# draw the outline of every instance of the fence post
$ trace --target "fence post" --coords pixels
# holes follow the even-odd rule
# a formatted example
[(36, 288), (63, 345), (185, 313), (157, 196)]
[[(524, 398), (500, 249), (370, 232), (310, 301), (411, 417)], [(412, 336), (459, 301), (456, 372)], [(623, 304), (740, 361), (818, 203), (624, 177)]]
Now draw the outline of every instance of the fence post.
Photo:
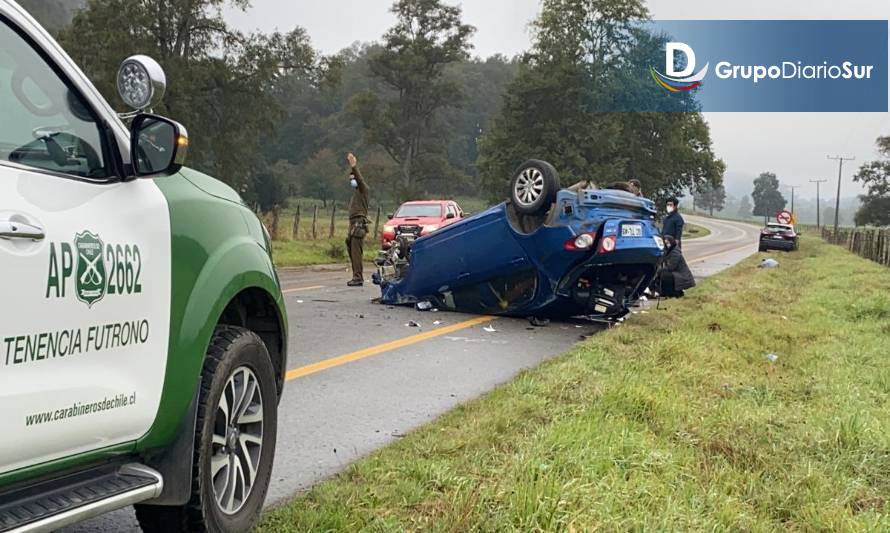
[(374, 227), (373, 240), (374, 240), (378, 239), (379, 235), (379, 225), (381, 214), (381, 207), (378, 205), (376, 213), (375, 223)]
[(292, 232), (292, 240), (299, 240), (299, 230), (301, 214), (301, 209), (298, 203), (296, 210)]
[(318, 212), (318, 208), (317, 203), (314, 207), (312, 225), (312, 238), (313, 240), (317, 240), (317, 224)]
[(280, 207), (277, 203), (272, 210), (272, 219), (270, 233), (273, 240), (278, 240), (279, 238)]
[(329, 238), (333, 238), (335, 234), (335, 226), (336, 206), (336, 202), (332, 202), (332, 211), (330, 223)]

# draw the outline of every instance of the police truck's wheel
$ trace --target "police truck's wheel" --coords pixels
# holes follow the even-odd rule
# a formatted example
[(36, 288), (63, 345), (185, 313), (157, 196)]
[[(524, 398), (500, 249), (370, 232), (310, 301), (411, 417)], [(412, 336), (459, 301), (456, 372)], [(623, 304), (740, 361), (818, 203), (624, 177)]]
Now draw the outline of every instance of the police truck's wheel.
[(540, 160), (529, 160), (521, 165), (514, 174), (511, 184), (511, 199), (517, 211), (522, 214), (531, 215), (537, 215), (545, 213), (556, 199), (559, 188), (559, 178), (556, 169), (548, 163)]
[(221, 325), (215, 332), (204, 363), (197, 416), (191, 501), (183, 507), (136, 506), (136, 515), (144, 531), (181, 531), (244, 532), (252, 528), (258, 520), (270, 481), (277, 431), (277, 403), (275, 374), (266, 348), (259, 336), (242, 328)]

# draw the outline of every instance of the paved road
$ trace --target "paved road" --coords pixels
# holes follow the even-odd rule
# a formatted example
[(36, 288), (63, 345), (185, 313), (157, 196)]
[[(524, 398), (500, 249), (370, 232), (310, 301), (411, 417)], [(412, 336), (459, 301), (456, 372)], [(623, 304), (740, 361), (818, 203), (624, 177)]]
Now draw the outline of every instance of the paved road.
[[(597, 326), (581, 322), (554, 323), (544, 328), (530, 328), (527, 321), (518, 319), (490, 319), (450, 313), (421, 313), (409, 308), (395, 308), (372, 304), (370, 300), (379, 294), (377, 288), (346, 289), (346, 270), (317, 269), (282, 271), (291, 329), (289, 380), (281, 403), (276, 460), (268, 505), (280, 503), (296, 492), (334, 474), (354, 460), (401, 437), (405, 433), (513, 378), (517, 373), (569, 349), (579, 338), (597, 332)], [(688, 216), (686, 220), (711, 229), (712, 235), (684, 243), (684, 251), (696, 276), (709, 276), (756, 252), (758, 230), (755, 226)], [(65, 531), (139, 531), (131, 508), (83, 523)], [(405, 326), (411, 320), (418, 322), (421, 328)], [(490, 325), (496, 332), (484, 331)]]

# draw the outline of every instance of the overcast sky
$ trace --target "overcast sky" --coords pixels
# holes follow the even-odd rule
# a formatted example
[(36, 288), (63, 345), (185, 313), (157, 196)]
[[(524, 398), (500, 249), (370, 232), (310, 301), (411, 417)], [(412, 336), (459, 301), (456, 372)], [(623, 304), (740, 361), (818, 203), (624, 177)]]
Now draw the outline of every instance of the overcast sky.
[[(739, 182), (749, 181), (765, 170), (776, 172), (783, 184), (804, 186), (797, 194), (806, 197), (816, 196), (809, 179), (837, 179), (837, 164), (826, 159), (827, 154), (840, 154), (859, 158), (845, 168), (844, 197), (861, 191), (850, 179), (861, 162), (875, 157), (874, 140), (880, 135), (890, 135), (890, 114), (868, 113), (705, 113), (711, 127), (715, 151), (726, 163), (730, 191), (744, 189)], [(298, 25), (306, 28), (315, 47), (326, 53), (334, 53), (356, 41), (376, 41), (395, 21), (389, 10), (391, 0), (253, 0), (253, 7), (246, 12), (226, 11), (227, 19), (241, 30), (286, 31)], [(647, 0), (654, 19), (890, 19), (890, 0)], [(528, 49), (530, 41), (529, 23), (537, 16), (540, 0), (464, 0), (448, 2), (462, 5), (465, 21), (478, 29), (473, 38), (474, 54), (484, 57), (498, 53), (511, 56)]]

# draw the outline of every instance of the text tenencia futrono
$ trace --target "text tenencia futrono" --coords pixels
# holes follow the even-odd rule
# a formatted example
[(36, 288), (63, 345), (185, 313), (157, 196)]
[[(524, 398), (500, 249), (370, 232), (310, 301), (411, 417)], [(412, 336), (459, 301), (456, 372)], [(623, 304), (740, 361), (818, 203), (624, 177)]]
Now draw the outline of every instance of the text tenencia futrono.
[(5, 366), (15, 365), (108, 350), (142, 344), (148, 342), (150, 329), (147, 319), (78, 328), (3, 337), (5, 353)]
[(793, 79), (816, 80), (854, 80), (871, 79), (875, 67), (871, 65), (857, 65), (850, 61), (846, 61), (840, 64), (829, 64), (826, 60), (820, 65), (806, 65), (799, 61), (784, 61), (779, 65), (735, 65), (725, 60), (717, 64), (715, 68), (715, 75), (721, 79), (744, 79), (751, 80), (756, 83), (766, 79)]

